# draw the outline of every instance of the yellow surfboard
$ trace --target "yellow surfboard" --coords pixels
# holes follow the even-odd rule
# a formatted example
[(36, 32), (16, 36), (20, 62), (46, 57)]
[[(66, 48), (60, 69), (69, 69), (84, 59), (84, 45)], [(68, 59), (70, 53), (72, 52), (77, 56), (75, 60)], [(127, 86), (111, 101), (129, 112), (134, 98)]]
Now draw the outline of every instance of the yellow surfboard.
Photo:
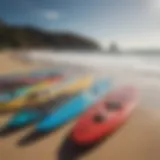
[(43, 90), (41, 87), (41, 91), (35, 90), (27, 96), (24, 96), (14, 100), (8, 103), (6, 107), (9, 108), (14, 109), (18, 109), (22, 107), (22, 106), (26, 106), (33, 105), (41, 103), (46, 102), (50, 99), (54, 98), (59, 95), (62, 94), (73, 94), (77, 92), (81, 91), (88, 88), (93, 84), (94, 80), (93, 76), (89, 76), (87, 75), (88, 76), (83, 76), (79, 78), (75, 78), (75, 79), (68, 82), (61, 83), (58, 85), (54, 85), (56, 86), (51, 85)]
[(23, 106), (23, 104), (19, 105), (18, 102), (20, 102), (22, 98), (23, 100), (25, 96), (26, 98), (30, 93), (34, 92), (38, 92), (50, 87), (51, 85), (55, 85), (59, 83), (61, 80), (61, 78), (60, 77), (56, 77), (53, 79), (46, 80), (42, 82), (39, 82), (38, 84), (30, 86), (31, 87), (27, 87), (23, 89), (22, 88), (18, 90), (20, 91), (18, 92), (22, 91), (23, 93), (18, 96), (16, 96), (18, 97), (8, 102), (0, 102), (0, 111), (6, 111), (6, 110), (8, 111), (14, 109), (19, 108)]
[(92, 84), (94, 80), (93, 76), (84, 76), (86, 77), (82, 77), (75, 80), (71, 82), (66, 82), (68, 83), (61, 84), (61, 86), (59, 86), (52, 88), (52, 87), (41, 92), (32, 92), (34, 93), (30, 94), (29, 99), (27, 97), (26, 101), (26, 104), (31, 105), (33, 105), (41, 103), (45, 103), (47, 101), (59, 96), (59, 95), (64, 94), (70, 94), (72, 95), (85, 89), (89, 88)]

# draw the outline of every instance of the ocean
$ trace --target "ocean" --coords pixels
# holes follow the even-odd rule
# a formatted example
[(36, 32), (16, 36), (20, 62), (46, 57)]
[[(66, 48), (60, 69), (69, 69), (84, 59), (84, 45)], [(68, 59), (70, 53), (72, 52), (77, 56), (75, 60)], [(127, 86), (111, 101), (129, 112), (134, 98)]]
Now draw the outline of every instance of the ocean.
[[(160, 54), (154, 54), (150, 53), (144, 54), (133, 54), (135, 53), (130, 54), (124, 53), (126, 54), (104, 54), (96, 52), (92, 53), (84, 52), (73, 52), (67, 51), (63, 52), (49, 51), (39, 50), (41, 51), (34, 50), (29, 52), (31, 53), (27, 54), (26, 54), (28, 59), (31, 59), (32, 61), (36, 61), (38, 60), (43, 62), (43, 61), (51, 63), (57, 63), (83, 66), (85, 68), (91, 68), (98, 73), (101, 73), (107, 76), (116, 85), (133, 85), (138, 88), (140, 92), (139, 92), (142, 97), (141, 99), (146, 99), (154, 101), (159, 101), (156, 105), (160, 105), (160, 98), (159, 100), (160, 90)], [(143, 102), (147, 103), (147, 101), (146, 100)], [(152, 97), (151, 99), (149, 98)]]

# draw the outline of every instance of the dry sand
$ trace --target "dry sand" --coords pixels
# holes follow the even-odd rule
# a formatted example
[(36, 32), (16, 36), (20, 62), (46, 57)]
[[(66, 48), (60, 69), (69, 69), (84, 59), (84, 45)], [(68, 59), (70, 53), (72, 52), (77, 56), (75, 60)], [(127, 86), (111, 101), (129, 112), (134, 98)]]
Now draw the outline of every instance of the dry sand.
[[(141, 100), (139, 105), (127, 123), (123, 126), (114, 134), (110, 137), (106, 138), (103, 142), (91, 148), (85, 149), (81, 149), (75, 146), (68, 138), (71, 129), (74, 121), (69, 124), (46, 136), (36, 140), (37, 136), (30, 144), (20, 145), (21, 140), (28, 136), (32, 130), (34, 126), (32, 126), (11, 134), (0, 137), (0, 160), (73, 160), (77, 159), (84, 160), (134, 160), (160, 160), (160, 108), (156, 107), (160, 105), (160, 101), (158, 95), (155, 99), (154, 93), (145, 94), (141, 93)], [(0, 55), (0, 74), (9, 73), (17, 71), (28, 71), (39, 68), (44, 66), (38, 64), (34, 64), (26, 63), (13, 59), (13, 55), (9, 53)], [(11, 115), (0, 115), (0, 125), (2, 126), (7, 120)]]

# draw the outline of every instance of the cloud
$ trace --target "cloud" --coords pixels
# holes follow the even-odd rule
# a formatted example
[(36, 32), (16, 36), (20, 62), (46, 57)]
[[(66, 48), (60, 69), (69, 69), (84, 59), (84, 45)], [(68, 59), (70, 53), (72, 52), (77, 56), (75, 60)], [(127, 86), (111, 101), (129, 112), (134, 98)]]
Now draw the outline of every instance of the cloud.
[(59, 19), (59, 13), (57, 11), (51, 10), (46, 10), (42, 12), (43, 16), (45, 19), (50, 21)]

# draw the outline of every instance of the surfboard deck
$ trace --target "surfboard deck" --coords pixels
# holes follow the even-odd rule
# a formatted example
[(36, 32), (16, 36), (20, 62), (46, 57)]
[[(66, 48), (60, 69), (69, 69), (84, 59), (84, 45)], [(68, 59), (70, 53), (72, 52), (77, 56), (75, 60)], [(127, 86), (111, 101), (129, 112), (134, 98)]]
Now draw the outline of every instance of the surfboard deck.
[[(33, 106), (28, 107), (28, 106), (22, 109), (9, 120), (6, 126), (9, 128), (18, 128), (23, 127), (30, 124), (42, 119), (47, 116), (50, 112), (52, 109), (52, 112), (57, 110), (61, 105), (66, 103), (66, 102), (70, 100), (77, 95), (65, 94), (67, 95), (63, 94), (65, 95), (61, 95), (51, 100), (41, 104)], [(78, 94), (77, 92), (76, 94)]]
[(89, 145), (96, 142), (100, 140), (104, 137), (109, 135), (116, 131), (123, 123), (127, 121), (128, 118), (137, 104), (137, 98), (136, 89), (132, 87), (125, 87), (116, 90), (105, 96), (101, 101), (97, 103), (93, 106), (85, 113), (82, 115), (75, 125), (72, 130), (72, 138), (77, 144), (82, 145)]
[(94, 82), (92, 86), (90, 86), (90, 88), (84, 91), (79, 95), (74, 98), (62, 106), (57, 111), (52, 113), (52, 112), (42, 121), (37, 125), (35, 129), (36, 129), (37, 132), (47, 132), (52, 131), (52, 130), (57, 128), (71, 120), (77, 116), (82, 113), (88, 108), (92, 105), (98, 100), (105, 94), (108, 92), (111, 86), (107, 79), (103, 80), (101, 80)]
[(7, 104), (8, 107), (16, 109), (17, 108), (19, 108), (23, 106), (36, 104), (46, 102), (44, 101), (48, 101), (48, 99), (52, 99), (57, 96), (61, 94), (65, 94), (65, 93), (69, 94), (69, 93), (71, 94), (80, 90), (82, 90), (88, 88), (92, 83), (94, 79), (94, 77), (89, 75), (85, 76), (78, 77), (70, 78), (68, 80), (64, 81), (61, 83), (55, 83), (58, 85), (52, 84), (54, 85), (49, 84), (47, 87), (42, 86), (41, 88), (38, 86), (30, 91), (30, 94), (26, 95), (28, 96), (23, 96), (19, 97), (8, 103)]
[(24, 104), (22, 103), (14, 103), (18, 98), (18, 100), (21, 99), (23, 97), (27, 96), (28, 94), (32, 92), (37, 91), (37, 92), (42, 90), (52, 85), (55, 85), (61, 82), (62, 79), (63, 81), (63, 77), (56, 77), (53, 79), (46, 80), (35, 85), (27, 87), (21, 88), (13, 92), (1, 95), (0, 96), (0, 111), (2, 112), (7, 111), (11, 111), (17, 109), (18, 109), (24, 106)]
[[(80, 77), (76, 78), (75, 80), (73, 79), (72, 81), (72, 79), (67, 82), (63, 82), (65, 83), (59, 85), (59, 86), (57, 85), (56, 87), (47, 89), (37, 93), (38, 92), (33, 92), (33, 93), (31, 96), (31, 100), (30, 98), (28, 104), (26, 101), (27, 105), (31, 105), (39, 103), (43, 103), (58, 96), (62, 94), (75, 94), (78, 90), (78, 92), (84, 90), (88, 88), (93, 84), (94, 78), (94, 77), (90, 75), (86, 75), (88, 76)], [(35, 99), (33, 98), (32, 100), (32, 96), (33, 95), (34, 95), (36, 94)]]
[(0, 84), (0, 95), (1, 95), (5, 92), (11, 92), (11, 91), (13, 92), (17, 89), (25, 87), (30, 87), (28, 86), (34, 85), (38, 83), (42, 82), (48, 79), (50, 79), (50, 80), (55, 78), (59, 76), (60, 77), (62, 76), (60, 75), (57, 74), (57, 75), (45, 77), (34, 78), (30, 78), (22, 79), (18, 80), (15, 82), (4, 83)]

